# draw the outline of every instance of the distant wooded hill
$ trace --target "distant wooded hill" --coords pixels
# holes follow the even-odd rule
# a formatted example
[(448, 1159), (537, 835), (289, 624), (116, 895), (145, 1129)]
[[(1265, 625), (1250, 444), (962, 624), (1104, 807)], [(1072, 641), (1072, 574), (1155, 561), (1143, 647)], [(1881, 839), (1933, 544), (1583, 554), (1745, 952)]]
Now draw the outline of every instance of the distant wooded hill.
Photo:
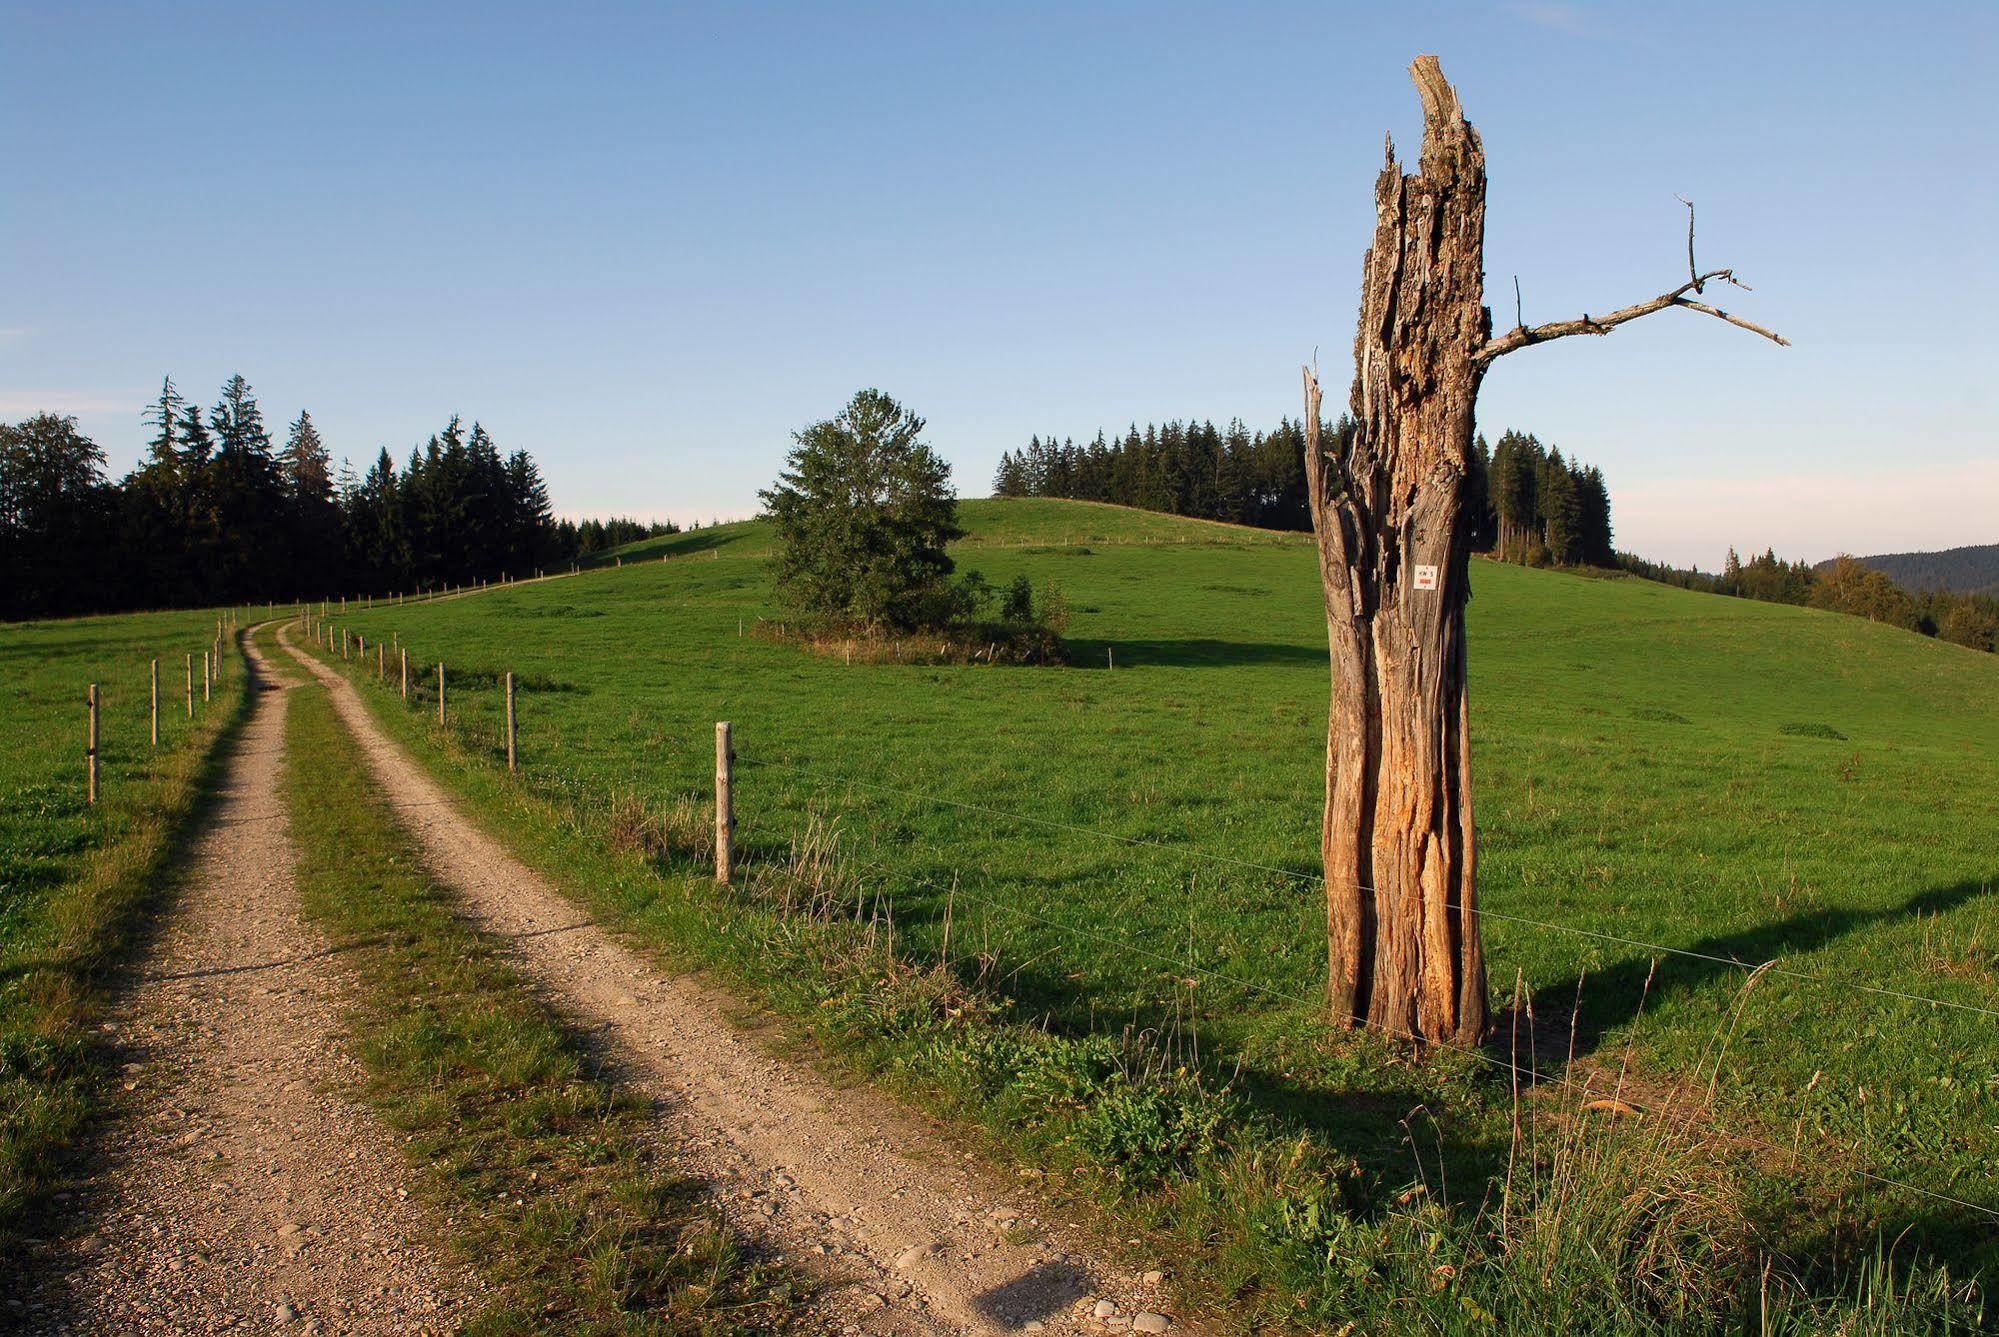
[[(1252, 433), (1239, 419), (1220, 430), (1212, 422), (1172, 421), (1112, 438), (1100, 430), (1088, 444), (1035, 436), (1023, 450), (1004, 452), (992, 486), (995, 497), (1087, 500), (1257, 527), (1309, 531), (1312, 526), (1305, 475), (1303, 426), (1286, 418), (1273, 431)], [(1480, 434), (1469, 457), (1464, 490), (1469, 548), (1523, 565), (1614, 566), (1611, 500), (1603, 474), (1524, 433), (1508, 430), (1493, 447)], [(1350, 418), (1320, 428), (1338, 451), (1346, 449), (1354, 429)]]
[[(1899, 584), (1911, 590), (1940, 590), (1956, 593), (1999, 594), (1999, 543), (1960, 547), (1930, 552), (1914, 552), (1865, 556), (1857, 559), (1863, 566), (1880, 571)], [(1821, 572), (1834, 564), (1828, 560), (1817, 565)]]

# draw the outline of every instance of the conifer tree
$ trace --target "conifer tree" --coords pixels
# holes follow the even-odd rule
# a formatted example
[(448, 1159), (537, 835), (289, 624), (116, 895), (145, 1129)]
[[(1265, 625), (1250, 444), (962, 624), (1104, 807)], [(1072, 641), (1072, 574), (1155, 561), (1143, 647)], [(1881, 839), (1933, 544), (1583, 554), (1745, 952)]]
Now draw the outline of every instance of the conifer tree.
[(143, 422), (154, 429), (143, 461), (124, 482), (120, 507), (124, 535), (132, 550), (150, 554), (150, 560), (134, 568), (127, 586), (130, 604), (153, 607), (173, 604), (185, 578), (189, 466), (180, 447), (181, 420), (188, 407), (169, 376), (163, 379), (160, 395), (141, 417)]
[(1541, 538), (1549, 561), (1559, 565), (1570, 566), (1580, 563), (1582, 550), (1581, 512), (1575, 477), (1563, 461), (1560, 452), (1552, 451), (1542, 472), (1539, 493), (1543, 527)]
[(186, 402), (169, 376), (164, 377), (160, 394), (143, 416), (142, 421), (156, 430), (147, 444), (147, 455), (143, 468), (149, 475), (177, 489), (183, 473), (183, 461), (177, 445), (181, 417), (187, 410)]
[(921, 438), (924, 420), (877, 389), (859, 391), (837, 416), (795, 433), (795, 446), (777, 483), (761, 493), (778, 538), (772, 571), (783, 597), (809, 616), (875, 628), (907, 628), (927, 623), (953, 565), (945, 545), (959, 536), (947, 465)]
[(247, 380), (239, 373), (226, 382), (209, 421), (215, 437), (215, 455), (207, 471), (211, 479), (205, 493), (217, 531), (199, 573), (211, 598), (267, 596), (286, 590), (293, 570), (288, 530), (285, 524), (285, 497), (261, 410)]
[[(289, 513), (289, 537), (294, 558), (293, 584), (310, 589), (340, 573), (344, 547), (340, 506), (337, 502), (331, 459), (308, 412), (302, 410), (289, 429), (286, 442), (278, 457), (278, 470)], [(343, 499), (349, 489), (341, 488)]]

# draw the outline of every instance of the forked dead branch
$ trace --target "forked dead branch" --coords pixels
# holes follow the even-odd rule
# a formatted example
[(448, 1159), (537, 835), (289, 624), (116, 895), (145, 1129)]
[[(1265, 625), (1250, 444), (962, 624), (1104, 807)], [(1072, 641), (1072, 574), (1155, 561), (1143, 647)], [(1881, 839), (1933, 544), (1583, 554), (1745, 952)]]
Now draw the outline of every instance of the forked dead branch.
[(1314, 368), (1304, 368), (1307, 480), (1326, 606), (1333, 679), (1322, 850), (1327, 885), (1328, 1009), (1335, 1019), (1427, 1041), (1478, 1043), (1490, 1025), (1478, 909), (1464, 624), (1469, 536), (1463, 503), (1480, 383), (1498, 356), (1575, 334), (1601, 334), (1645, 315), (1678, 307), (1706, 314), (1784, 344), (1782, 336), (1695, 298), (1713, 281), (1740, 285), (1728, 268), (1701, 273), (1694, 264), (1689, 206), (1689, 280), (1658, 296), (1599, 316), (1525, 326), (1494, 338), (1484, 292), (1485, 161), (1482, 144), (1434, 56), (1421, 56), (1411, 66), (1426, 122), (1418, 172), (1404, 175), (1391, 144), (1376, 184), (1377, 227), (1366, 256), (1350, 406), (1352, 432), (1330, 448), (1321, 435), (1321, 391)]

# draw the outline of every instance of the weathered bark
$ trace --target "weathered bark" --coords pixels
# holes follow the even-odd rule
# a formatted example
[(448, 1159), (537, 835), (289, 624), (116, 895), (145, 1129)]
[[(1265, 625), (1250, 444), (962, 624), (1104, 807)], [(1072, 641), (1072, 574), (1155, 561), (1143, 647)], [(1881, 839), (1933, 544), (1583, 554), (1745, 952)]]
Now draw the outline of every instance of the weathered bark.
[(1485, 364), (1477, 357), (1491, 330), (1482, 292), (1485, 173), (1482, 147), (1432, 56), (1411, 69), (1424, 105), (1425, 133), (1418, 173), (1404, 176), (1391, 148), (1376, 185), (1377, 227), (1365, 264), (1351, 403), (1354, 432), (1344, 453), (1322, 443), (1317, 378), (1306, 372), (1307, 474), (1324, 586), (1332, 662), (1332, 704), (1324, 828), (1330, 1012), (1395, 1035), (1446, 1042), (1477, 1043), (1487, 1028), (1487, 992), (1478, 920), (1467, 722), (1465, 634), (1467, 535), (1460, 499), (1473, 439), (1473, 407)]
[[(1352, 434), (1343, 444), (1322, 442), (1320, 389), (1313, 369), (1305, 369), (1306, 469), (1328, 619), (1332, 682), (1323, 837), (1329, 961), (1328, 1006), (1333, 1017), (1421, 1041), (1470, 1044), (1485, 1037), (1488, 1002), (1478, 911), (1469, 749), (1465, 625), (1468, 547), (1461, 495), (1472, 449), (1475, 399), (1486, 368), (1501, 355), (1575, 334), (1599, 335), (1662, 309), (1691, 309), (1786, 345), (1783, 336), (1693, 297), (1714, 281), (1745, 288), (1728, 268), (1701, 273), (1695, 265), (1689, 201), (1689, 279), (1657, 297), (1590, 317), (1517, 327), (1494, 339), (1483, 297), (1484, 154), (1434, 56), (1411, 66), (1426, 122), (1418, 172), (1404, 176), (1391, 147), (1376, 186), (1377, 228), (1366, 256), (1351, 397)], [(1532, 535), (1517, 523), (1501, 538), (1523, 547)]]

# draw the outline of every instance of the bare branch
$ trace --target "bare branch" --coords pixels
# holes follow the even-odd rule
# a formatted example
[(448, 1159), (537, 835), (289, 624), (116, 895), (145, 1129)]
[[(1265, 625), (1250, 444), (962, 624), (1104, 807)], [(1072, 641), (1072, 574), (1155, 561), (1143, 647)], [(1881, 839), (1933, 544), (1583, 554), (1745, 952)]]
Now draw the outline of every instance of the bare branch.
[(1685, 197), (1675, 194), (1677, 198), (1689, 209), (1688, 241), (1687, 246), (1690, 278), (1697, 292), (1704, 292), (1704, 287), (1697, 268), (1694, 245), (1694, 217), (1695, 211), (1693, 202)]
[(1789, 340), (1764, 327), (1702, 302), (1681, 298), (1676, 301), (1674, 305), (1718, 318), (1730, 324), (1767, 338), (1782, 346), (1790, 346)]
[(1709, 315), (1789, 347), (1791, 341), (1768, 329), (1686, 296), (1691, 292), (1703, 291), (1705, 283), (1719, 279), (1741, 287), (1730, 270), (1722, 269), (1694, 275), (1687, 283), (1659, 296), (1594, 318), (1586, 313), (1579, 319), (1559, 321), (1533, 327), (1520, 326), (1485, 343), (1474, 356), (1474, 362), (1485, 363), (1528, 346), (1578, 334), (1606, 335), (1615, 327), (1656, 312), (1677, 307)]

